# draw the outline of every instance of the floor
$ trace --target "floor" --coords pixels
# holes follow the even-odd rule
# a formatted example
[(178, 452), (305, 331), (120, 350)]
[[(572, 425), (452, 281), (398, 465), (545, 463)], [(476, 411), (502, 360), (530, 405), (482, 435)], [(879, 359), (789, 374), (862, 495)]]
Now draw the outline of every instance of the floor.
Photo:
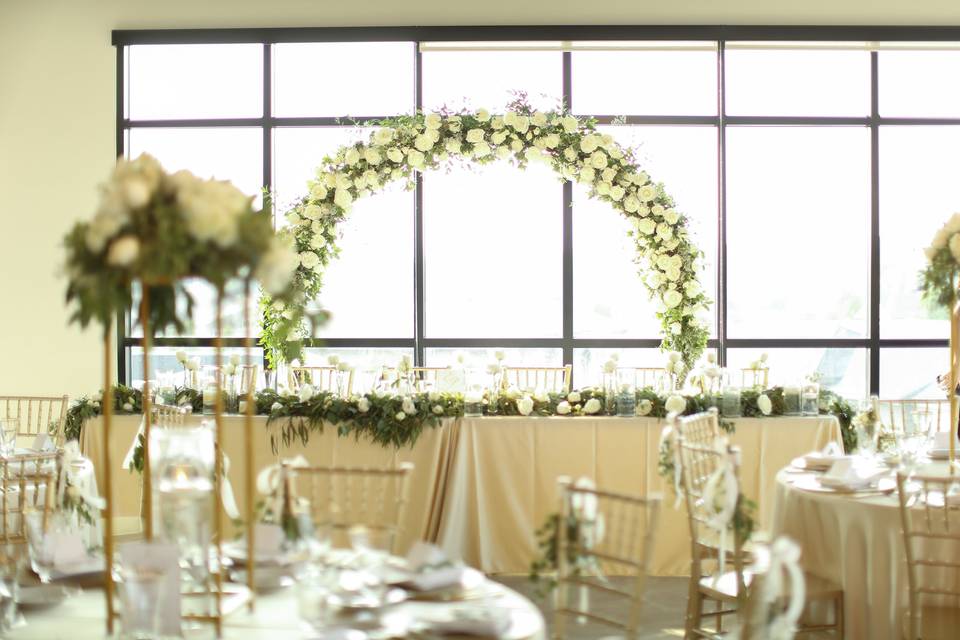
[[(688, 579), (673, 577), (650, 577), (647, 583), (646, 595), (641, 620), (640, 640), (661, 640), (682, 638), (684, 618), (687, 596)], [(536, 590), (525, 576), (500, 576), (495, 579), (529, 598), (541, 608), (549, 629), (554, 621), (549, 599), (536, 594)], [(596, 624), (579, 625), (571, 620), (567, 626), (567, 638), (574, 640), (585, 640), (617, 635), (615, 629)], [(616, 615), (622, 609), (622, 599), (592, 590), (591, 595), (590, 610), (600, 614)], [(611, 578), (614, 582), (627, 579)]]

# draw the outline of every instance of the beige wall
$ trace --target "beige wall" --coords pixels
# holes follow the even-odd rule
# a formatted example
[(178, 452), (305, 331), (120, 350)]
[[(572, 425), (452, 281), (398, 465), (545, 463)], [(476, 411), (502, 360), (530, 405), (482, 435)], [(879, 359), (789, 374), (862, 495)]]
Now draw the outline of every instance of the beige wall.
[(67, 327), (62, 301), (64, 282), (59, 276), (61, 236), (73, 221), (90, 213), (95, 203), (95, 185), (107, 172), (115, 156), (114, 105), (115, 59), (109, 36), (114, 28), (489, 24), (960, 24), (960, 4), (954, 0), (859, 0), (855, 2), (832, 0), (781, 1), (767, 0), (612, 0), (565, 2), (557, 0), (485, 0), (479, 3), (448, 0), (0, 0), (0, 369), (0, 393), (68, 393), (75, 396), (97, 390), (102, 382), (102, 352), (96, 332)]

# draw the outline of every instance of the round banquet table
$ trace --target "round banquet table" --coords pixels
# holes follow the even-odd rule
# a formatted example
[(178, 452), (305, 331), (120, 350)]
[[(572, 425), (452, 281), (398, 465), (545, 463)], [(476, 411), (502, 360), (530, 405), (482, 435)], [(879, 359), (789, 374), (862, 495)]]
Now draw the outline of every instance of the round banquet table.
[[(788, 535), (802, 547), (801, 564), (807, 572), (839, 584), (844, 591), (845, 637), (851, 640), (899, 640), (908, 611), (908, 580), (897, 493), (829, 493), (816, 490), (815, 474), (797, 471), (789, 467), (778, 472), (773, 518), (772, 535)], [(920, 472), (940, 475), (946, 472), (946, 463), (932, 463)], [(960, 514), (955, 514), (957, 523), (960, 528)]]
[[(44, 609), (30, 609), (23, 611), (27, 624), (13, 630), (5, 637), (14, 640), (89, 640), (106, 638), (105, 607), (102, 589), (84, 591), (55, 607)], [(409, 601), (396, 606), (405, 609), (411, 618), (425, 620), (449, 617), (456, 609), (477, 608), (486, 610), (500, 608), (510, 614), (510, 627), (502, 637), (506, 640), (546, 640), (546, 630), (543, 617), (534, 604), (516, 592), (498, 583), (489, 582), (490, 592), (482, 599), (447, 602), (429, 602)], [(250, 613), (246, 607), (224, 618), (224, 640), (262, 640), (266, 638), (312, 639), (318, 636), (307, 631), (300, 622), (297, 600), (297, 586), (257, 595), (255, 612)]]

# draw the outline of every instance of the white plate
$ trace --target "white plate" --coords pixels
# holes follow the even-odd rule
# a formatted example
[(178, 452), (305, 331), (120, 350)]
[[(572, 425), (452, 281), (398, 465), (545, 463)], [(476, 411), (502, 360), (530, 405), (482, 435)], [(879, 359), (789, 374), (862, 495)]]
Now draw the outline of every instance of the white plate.
[(21, 608), (38, 608), (55, 606), (61, 603), (71, 594), (72, 590), (60, 585), (48, 584), (42, 584), (33, 586), (21, 586), (16, 601)]

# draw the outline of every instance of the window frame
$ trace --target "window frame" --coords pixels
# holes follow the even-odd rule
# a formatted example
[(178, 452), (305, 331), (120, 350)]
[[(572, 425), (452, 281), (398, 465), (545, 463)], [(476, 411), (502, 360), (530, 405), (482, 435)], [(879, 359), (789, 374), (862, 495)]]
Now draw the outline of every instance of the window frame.
[[(879, 133), (883, 125), (960, 125), (960, 118), (926, 117), (882, 117), (879, 112), (879, 76), (878, 51), (870, 51), (870, 113), (864, 117), (726, 116), (725, 53), (727, 41), (846, 42), (960, 42), (960, 27), (910, 26), (733, 26), (711, 25), (675, 26), (619, 25), (615, 26), (335, 27), (208, 29), (113, 30), (112, 43), (116, 50), (116, 154), (124, 156), (126, 132), (135, 127), (260, 127), (263, 133), (262, 177), (265, 188), (272, 188), (273, 151), (272, 128), (287, 126), (336, 126), (344, 123), (337, 117), (275, 117), (272, 113), (272, 44), (288, 42), (412, 42), (414, 54), (414, 108), (422, 107), (421, 42), (542, 41), (691, 41), (717, 44), (717, 116), (595, 115), (598, 124), (656, 125), (710, 125), (717, 130), (717, 289), (714, 293), (716, 333), (707, 346), (717, 351), (720, 365), (727, 363), (727, 348), (867, 348), (868, 392), (879, 393), (881, 349), (948, 346), (948, 339), (880, 338), (880, 232)], [(864, 338), (782, 339), (728, 338), (727, 306), (726, 141), (727, 126), (770, 125), (863, 126), (870, 130), (870, 222), (868, 230), (870, 251), (868, 332)], [(263, 47), (263, 114), (258, 118), (152, 120), (126, 119), (126, 46), (150, 44), (224, 44), (228, 43), (260, 43)], [(422, 177), (418, 173), (414, 199), (414, 338), (326, 338), (310, 342), (322, 347), (395, 347), (413, 349), (415, 362), (422, 365), (425, 349), (435, 347), (549, 347), (562, 349), (564, 364), (573, 364), (574, 349), (595, 348), (627, 349), (659, 347), (660, 338), (628, 339), (574, 338), (572, 183), (563, 184), (562, 338), (427, 338), (425, 329)], [(117, 318), (118, 381), (129, 383), (131, 347), (142, 346), (144, 340), (131, 336), (128, 313)], [(572, 52), (562, 52), (562, 87), (565, 104), (572, 108)], [(151, 342), (158, 346), (213, 346), (213, 338), (184, 338), (156, 337)], [(243, 338), (223, 338), (224, 347), (242, 346)]]

